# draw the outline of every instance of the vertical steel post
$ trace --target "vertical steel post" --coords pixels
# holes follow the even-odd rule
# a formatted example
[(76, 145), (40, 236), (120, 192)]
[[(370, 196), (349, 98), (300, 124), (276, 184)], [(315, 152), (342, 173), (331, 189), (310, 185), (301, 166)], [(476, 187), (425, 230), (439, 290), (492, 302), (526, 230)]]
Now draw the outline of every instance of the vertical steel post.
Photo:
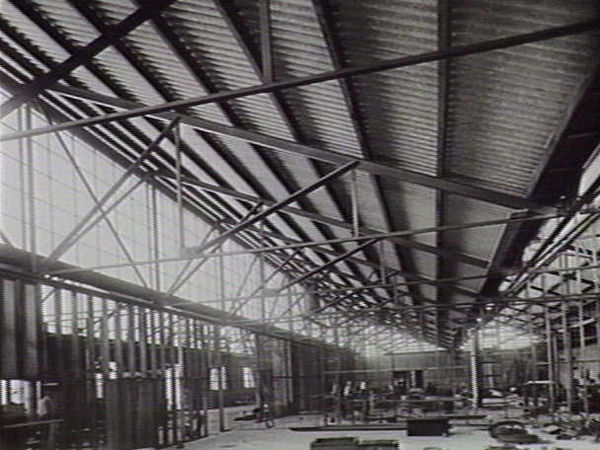
[(596, 354), (596, 358), (600, 360), (600, 284), (600, 278), (598, 275), (600, 269), (598, 267), (598, 255), (597, 246), (599, 242), (598, 238), (600, 230), (597, 227), (597, 221), (595, 221), (592, 226), (594, 241), (593, 240), (592, 262), (595, 267), (592, 272), (593, 287), (593, 291), (596, 296), (595, 307), (595, 339), (597, 351)]
[(353, 232), (353, 236), (358, 236), (359, 234), (360, 223), (359, 202), (359, 196), (357, 175), (357, 171), (353, 170), (351, 173), (351, 192), (352, 218)]
[[(25, 146), (27, 170), (27, 185), (28, 201), (27, 203), (29, 219), (29, 249), (31, 253), (31, 269), (33, 273), (37, 273), (37, 263), (36, 256), (37, 252), (36, 231), (35, 199), (34, 160), (34, 155), (33, 142), (32, 138), (25, 138)], [(30, 104), (26, 104), (24, 108), (25, 124), (25, 128), (28, 130), (32, 128), (32, 112)]]
[[(553, 344), (553, 335), (552, 331), (550, 309), (548, 305), (543, 306), (544, 310), (545, 341), (546, 347), (547, 375), (549, 383), (548, 388), (548, 407), (551, 414), (553, 415), (555, 411), (555, 399), (556, 375), (555, 356)], [(546, 274), (541, 274), (540, 278), (541, 284), (542, 294), (544, 297), (547, 295)]]
[[(563, 345), (563, 352), (565, 360), (564, 369), (566, 373), (565, 383), (567, 408), (569, 412), (572, 412), (574, 397), (573, 360), (572, 341), (568, 318), (570, 303), (568, 302), (561, 302), (561, 314)], [(565, 288), (563, 293), (570, 296), (571, 290), (568, 276), (566, 273), (563, 280)], [(560, 264), (562, 268), (568, 267), (568, 263), (566, 260), (566, 255), (560, 255)]]
[(115, 336), (114, 345), (114, 350), (116, 366), (116, 372), (117, 378), (122, 378), (124, 367), (123, 347), (122, 318), (122, 310), (121, 305), (117, 303), (116, 308), (114, 315)]
[(567, 317), (569, 305), (564, 301), (561, 306), (561, 319), (563, 343), (564, 365), (566, 376), (565, 380), (566, 384), (565, 388), (566, 390), (566, 401), (568, 410), (570, 413), (573, 405), (573, 364), (572, 345), (568, 321)]
[(79, 314), (79, 304), (78, 295), (75, 291), (71, 291), (71, 356), (73, 361), (71, 374), (74, 379), (78, 379), (81, 375), (81, 370), (80, 345)]
[[(289, 311), (292, 316), (293, 314), (293, 310), (292, 312), (293, 306), (293, 297), (292, 290), (290, 289), (287, 294), (287, 305), (286, 312)], [(296, 321), (294, 320), (290, 320), (289, 323), (289, 328), (292, 333), (295, 332), (295, 325)]]
[(266, 320), (266, 307), (265, 288), (264, 284), (265, 284), (265, 275), (266, 268), (264, 251), (259, 254), (259, 267), (260, 287), (261, 285), (260, 294), (260, 320), (264, 323)]
[(219, 430), (222, 432), (226, 431), (225, 423), (224, 404), (224, 390), (223, 363), (221, 331), (222, 333), (221, 326), (215, 324), (213, 333), (214, 335), (214, 344), (216, 360), (217, 374), (217, 381), (218, 387), (217, 394), (217, 398), (219, 413)]
[[(586, 356), (585, 339), (584, 309), (583, 300), (578, 303), (579, 337), (580, 344), (578, 349), (580, 349), (579, 356), (580, 361), (578, 365), (579, 369), (580, 377), (582, 384), (583, 407), (585, 415), (589, 416), (589, 398), (588, 400), (587, 372), (585, 365)], [(580, 271), (578, 268), (578, 274)]]
[(471, 385), (472, 396), (473, 400), (472, 407), (476, 409), (482, 406), (481, 391), (482, 384), (481, 375), (480, 346), (479, 328), (475, 328), (473, 331), (472, 341), (472, 345), (470, 361)]
[[(96, 367), (96, 342), (94, 330), (94, 298), (89, 294), (86, 299), (85, 308), (87, 313), (86, 318), (86, 338), (85, 342), (86, 348), (86, 388), (90, 403), (97, 404), (96, 395), (95, 379)], [(98, 447), (99, 440), (98, 431), (98, 424), (99, 412), (97, 407), (92, 407), (90, 412), (91, 428), (91, 442), (94, 448)]]
[(178, 217), (178, 241), (180, 252), (185, 248), (185, 231), (183, 203), (182, 167), (181, 133), (181, 124), (178, 122), (174, 131), (176, 152), (176, 179), (177, 189), (176, 194)]
[(203, 390), (204, 388), (202, 403), (202, 407), (204, 422), (204, 436), (208, 436), (210, 431), (209, 426), (208, 413), (209, 409), (210, 381), (210, 373), (212, 361), (210, 335), (210, 326), (202, 324), (200, 328), (201, 347), (203, 355), (203, 362), (202, 367), (205, 371), (204, 383)]
[[(538, 354), (537, 343), (535, 340), (533, 325), (533, 318), (531, 313), (530, 315), (528, 325), (530, 341), (531, 361), (531, 377), (533, 381), (539, 381)], [(538, 407), (539, 406), (538, 397), (538, 388), (537, 384), (533, 384), (532, 390), (533, 406)]]
[[(19, 200), (20, 206), (21, 232), (21, 248), (28, 249), (27, 222), (27, 216), (26, 181), (26, 172), (25, 161), (27, 153), (27, 144), (31, 139), (20, 138), (18, 141), (19, 157), (19, 188), (20, 196)], [(17, 111), (17, 128), (20, 132), (24, 130), (24, 108), (19, 108)]]
[[(222, 330), (220, 326), (215, 326), (215, 342), (218, 372), (217, 371), (218, 389), (217, 394), (218, 398), (219, 416), (219, 428), (221, 432), (226, 431), (224, 409), (224, 388), (223, 357), (222, 352), (223, 348), (222, 343)], [(222, 255), (220, 255), (218, 261), (219, 267), (218, 271), (219, 281), (219, 292), (221, 299), (221, 306), (224, 312), (226, 310), (225, 303), (226, 292), (224, 261)]]
[[(27, 202), (28, 212), (29, 246), (31, 254), (31, 270), (34, 274), (38, 272), (37, 251), (36, 215), (35, 198), (35, 176), (33, 139), (29, 137), (25, 139), (25, 148), (27, 164)], [(32, 129), (32, 110), (30, 104), (26, 104), (23, 109), (24, 111), (24, 125), (27, 130)], [(34, 307), (39, 310), (41, 303), (41, 285), (39, 281), (34, 282), (33, 296), (35, 296)], [(36, 405), (39, 392), (38, 383), (31, 383), (31, 387), (28, 400), (31, 405)], [(34, 365), (39, 371), (39, 363)], [(62, 343), (62, 336), (59, 337)]]
[(339, 330), (337, 326), (333, 328), (334, 338), (334, 342), (336, 349), (334, 354), (335, 358), (336, 365), (335, 372), (335, 385), (337, 389), (335, 395), (335, 410), (336, 422), (341, 424), (342, 416), (343, 388), (341, 385), (341, 374), (342, 366), (341, 355), (339, 352), (339, 346), (340, 342), (339, 335)]
[(259, 0), (259, 20), (260, 32), (261, 60), (261, 67), (263, 82), (268, 83), (272, 83), (275, 78), (274, 73), (272, 47), (271, 24), (271, 15), (270, 0)]
[(153, 257), (155, 261), (154, 266), (154, 277), (155, 289), (159, 291), (161, 290), (160, 264), (158, 261), (160, 257), (160, 229), (158, 205), (157, 190), (155, 186), (152, 186), (151, 191), (151, 203), (152, 237)]

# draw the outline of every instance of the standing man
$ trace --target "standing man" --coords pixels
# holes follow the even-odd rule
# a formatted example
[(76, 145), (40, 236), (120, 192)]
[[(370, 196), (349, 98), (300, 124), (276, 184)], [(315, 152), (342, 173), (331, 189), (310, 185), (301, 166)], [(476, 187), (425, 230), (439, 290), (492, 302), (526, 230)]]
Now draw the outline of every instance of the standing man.
[(42, 398), (38, 400), (37, 405), (37, 414), (40, 420), (46, 420), (51, 419), (56, 417), (57, 409), (55, 395), (53, 391), (49, 389), (45, 389)]

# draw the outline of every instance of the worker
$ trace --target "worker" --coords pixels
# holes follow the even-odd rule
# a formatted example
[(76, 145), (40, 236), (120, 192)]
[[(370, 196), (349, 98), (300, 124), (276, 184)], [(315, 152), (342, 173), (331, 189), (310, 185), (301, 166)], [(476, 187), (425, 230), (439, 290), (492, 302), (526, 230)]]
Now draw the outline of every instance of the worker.
[[(58, 406), (55, 389), (50, 386), (43, 387), (43, 395), (37, 402), (36, 408), (38, 420), (43, 421), (47, 421), (58, 418)], [(37, 436), (49, 449), (57, 439), (58, 430), (53, 423), (48, 423), (39, 429)]]
[(275, 426), (274, 417), (272, 412), (268, 404), (264, 403), (262, 408), (263, 420), (265, 424), (266, 428), (271, 428)]
[(40, 420), (46, 420), (55, 418), (57, 413), (57, 407), (56, 403), (55, 394), (53, 391), (47, 389), (37, 403), (37, 414)]

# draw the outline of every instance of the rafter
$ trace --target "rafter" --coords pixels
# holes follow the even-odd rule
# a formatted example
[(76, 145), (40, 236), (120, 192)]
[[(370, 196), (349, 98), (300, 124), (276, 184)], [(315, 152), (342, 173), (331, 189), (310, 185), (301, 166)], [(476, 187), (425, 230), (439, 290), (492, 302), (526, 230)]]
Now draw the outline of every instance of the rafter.
[[(273, 52), (273, 39), (271, 31), (271, 7), (270, 0), (262, 0), (259, 4), (259, 16), (260, 48), (256, 48), (242, 17), (232, 2), (221, 0), (214, 0), (215, 6), (220, 13), (247, 59), (250, 66), (259, 80), (263, 83), (274, 82), (276, 77)], [(286, 98), (284, 92), (275, 90), (266, 94), (275, 107), (282, 121), (293, 138), (295, 142), (306, 145), (309, 141), (299, 121)], [(328, 169), (319, 160), (309, 159), (308, 164), (315, 172), (318, 177), (323, 177)], [(345, 217), (340, 200), (329, 186), (325, 186), (325, 190), (333, 202), (341, 216)], [(317, 223), (316, 227), (324, 237), (333, 237), (331, 230)], [(261, 152), (261, 156), (269, 166), (273, 167), (272, 157), (277, 155), (266, 154)], [(290, 190), (291, 177), (280, 177), (280, 182)], [(304, 208), (310, 207), (309, 203), (301, 199), (299, 203)], [(348, 268), (356, 273), (357, 269), (349, 263)], [(367, 253), (366, 257), (370, 259), (374, 256)], [(273, 172), (279, 174), (278, 169)]]
[[(12, 97), (0, 106), (0, 119), (4, 117), (41, 93), (79, 67), (89, 62), (98, 54), (107, 48), (115, 44), (120, 39), (151, 18), (161, 13), (177, 0), (152, 0), (151, 5), (145, 8), (140, 8), (117, 24), (111, 27), (104, 33), (45, 74), (37, 77), (27, 85), (22, 87), (20, 92)], [(25, 6), (23, 1), (10, 0), (16, 6)], [(35, 5), (28, 5), (32, 9)]]
[[(327, 0), (312, 0), (334, 69), (339, 70), (346, 66), (344, 55), (335, 25), (332, 7)], [(361, 110), (358, 105), (356, 91), (352, 80), (348, 78), (342, 78), (338, 81), (355, 134), (363, 157), (372, 158), (372, 151), (365, 128)], [(389, 232), (393, 230), (391, 215), (382, 188), (380, 176), (369, 172), (368, 176), (375, 195), (375, 199), (378, 208), (381, 212), (384, 231)], [(403, 247), (393, 246), (396, 257), (407, 278), (415, 278), (416, 267), (413, 258), (407, 251), (407, 247), (411, 247), (412, 241), (405, 240)], [(411, 286), (409, 289), (414, 299), (420, 298), (421, 294), (416, 286)], [(429, 253), (439, 254), (436, 248), (422, 244), (421, 249), (428, 246)], [(380, 262), (384, 260), (385, 256), (381, 250), (378, 255)]]

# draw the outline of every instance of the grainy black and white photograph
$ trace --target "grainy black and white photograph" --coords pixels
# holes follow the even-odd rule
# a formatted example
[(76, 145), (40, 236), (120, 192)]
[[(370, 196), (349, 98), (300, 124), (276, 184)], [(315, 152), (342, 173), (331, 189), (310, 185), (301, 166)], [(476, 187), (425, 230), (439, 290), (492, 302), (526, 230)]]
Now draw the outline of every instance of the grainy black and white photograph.
[(0, 450), (592, 450), (600, 448), (600, 2), (596, 0), (0, 0)]

